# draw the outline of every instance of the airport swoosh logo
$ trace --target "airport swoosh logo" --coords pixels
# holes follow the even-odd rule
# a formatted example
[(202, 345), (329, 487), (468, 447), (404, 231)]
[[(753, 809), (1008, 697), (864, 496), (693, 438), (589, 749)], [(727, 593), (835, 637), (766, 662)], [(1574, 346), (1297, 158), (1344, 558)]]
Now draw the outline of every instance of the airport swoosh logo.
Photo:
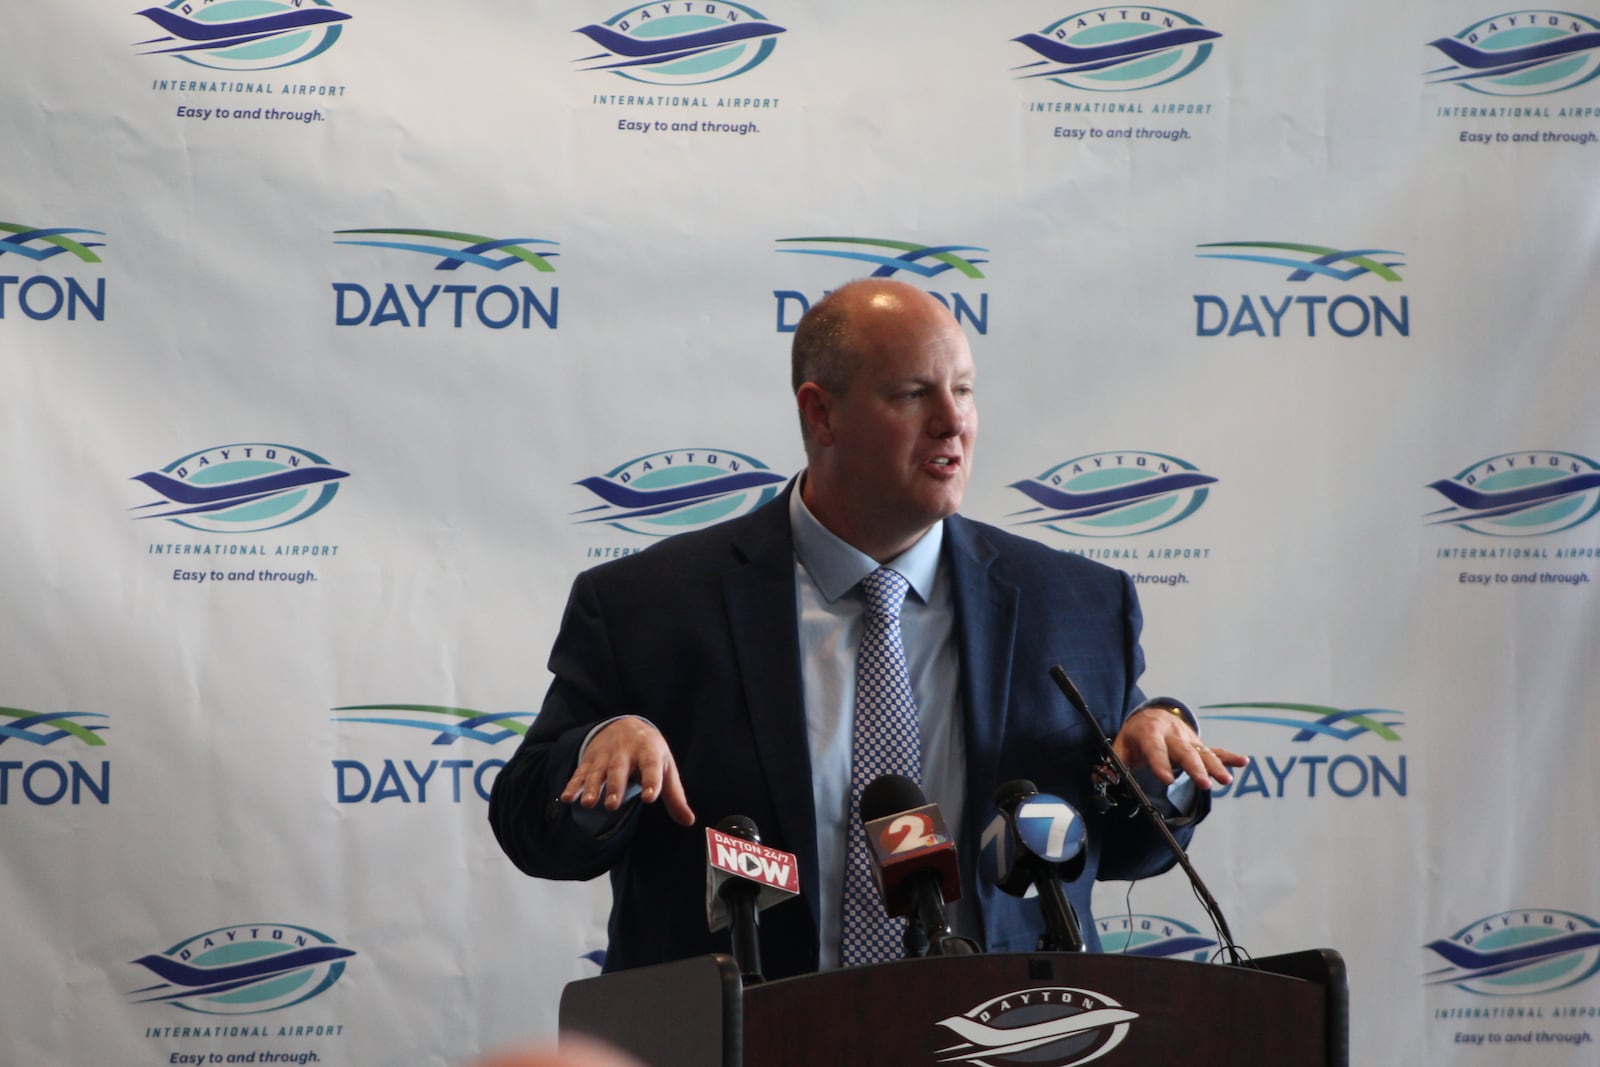
[(1030, 73), (1026, 77), (1045, 77), (1068, 73), (1079, 73), (1104, 69), (1170, 49), (1220, 38), (1222, 34), (1213, 30), (1195, 26), (1175, 29), (1118, 42), (1095, 46), (1074, 46), (1037, 33), (1026, 34), (1012, 39), (1060, 66), (1052, 70)]
[[(598, 64), (585, 70), (602, 70), (664, 63), (686, 58), (756, 38), (769, 37), (786, 32), (784, 27), (765, 22), (743, 22), (713, 29), (655, 38), (636, 38), (596, 24), (580, 27), (577, 31), (614, 56), (623, 57), (616, 62)], [(605, 58), (597, 55), (589, 59)]]
[[(750, 471), (727, 475), (705, 481), (651, 490), (635, 490), (600, 477), (585, 478), (576, 483), (594, 493), (611, 506), (625, 510), (625, 517), (637, 517), (674, 509), (690, 502), (735, 492), (774, 485), (786, 481), (786, 476), (769, 471)], [(615, 521), (619, 515), (610, 512), (604, 518), (589, 521)]]
[[(154, 51), (160, 54), (199, 50), (214, 50), (252, 43), (350, 19), (351, 15), (329, 8), (305, 8), (266, 15), (221, 21), (204, 21), (188, 17), (174, 10), (152, 7), (136, 13), (150, 20), (174, 39), (190, 43)], [(159, 39), (142, 43), (162, 43)]]
[(1054, 510), (1055, 514), (1040, 518), (1027, 519), (1027, 523), (1045, 523), (1068, 518), (1085, 518), (1126, 506), (1131, 503), (1218, 482), (1217, 478), (1197, 472), (1185, 471), (1101, 490), (1075, 492), (1058, 489), (1030, 480), (1014, 482), (1008, 487), (1016, 489), (1042, 506)]

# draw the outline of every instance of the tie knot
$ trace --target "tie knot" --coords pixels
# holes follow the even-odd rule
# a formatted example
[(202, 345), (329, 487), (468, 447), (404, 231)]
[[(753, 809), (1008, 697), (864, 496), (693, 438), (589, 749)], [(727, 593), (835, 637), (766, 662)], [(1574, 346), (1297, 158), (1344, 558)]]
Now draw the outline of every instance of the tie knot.
[(897, 618), (909, 587), (907, 580), (893, 569), (881, 567), (862, 580), (860, 584), (866, 595), (868, 610), (872, 613)]

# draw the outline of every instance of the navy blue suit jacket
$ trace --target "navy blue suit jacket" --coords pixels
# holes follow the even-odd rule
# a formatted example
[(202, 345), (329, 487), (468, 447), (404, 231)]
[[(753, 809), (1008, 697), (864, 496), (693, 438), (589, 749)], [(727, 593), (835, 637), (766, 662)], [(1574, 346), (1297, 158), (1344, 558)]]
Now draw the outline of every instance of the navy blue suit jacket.
[[(672, 539), (578, 575), (548, 663), (554, 677), (536, 721), (494, 784), (489, 817), (502, 848), (528, 875), (587, 880), (609, 870), (613, 892), (606, 971), (728, 950), (728, 933), (710, 934), (705, 919), (705, 828), (734, 813), (753, 819), (767, 844), (797, 855), (802, 896), (761, 914), (762, 948), (768, 978), (818, 969), (817, 847), (798, 637), (793, 543), (785, 494), (750, 515)], [(1086, 870), (1068, 889), (1093, 950), (1098, 944), (1089, 908), (1094, 878), (1131, 879), (1157, 874), (1173, 863), (1151, 829), (1138, 820), (1097, 817), (1090, 808), (1091, 732), (1047, 677), (1052, 663), (1065, 667), (1110, 736), (1139, 701), (1141, 618), (1132, 581), (1122, 572), (955, 515), (946, 521), (944, 552), (954, 596), (966, 743), (967, 814), (959, 845), (966, 893), (977, 893), (984, 925), (980, 937), (989, 951), (1032, 951), (1043, 924), (1037, 901), (1006, 897), (984, 876), (973, 877), (980, 836), (998, 784), (1024, 777), (1073, 804), (1086, 818), (1089, 840)], [(640, 714), (658, 726), (675, 756), (699, 826), (679, 828), (657, 804), (639, 806), (622, 824), (599, 840), (578, 826), (557, 798), (574, 769), (580, 744), (596, 721), (622, 713)]]

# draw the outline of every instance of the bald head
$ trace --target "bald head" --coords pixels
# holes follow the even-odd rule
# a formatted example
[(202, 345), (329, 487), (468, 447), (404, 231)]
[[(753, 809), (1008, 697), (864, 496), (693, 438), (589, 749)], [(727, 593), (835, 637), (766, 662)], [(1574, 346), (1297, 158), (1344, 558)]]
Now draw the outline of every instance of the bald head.
[[(955, 321), (943, 304), (922, 290), (899, 281), (867, 277), (846, 283), (811, 306), (797, 325), (791, 349), (791, 386), (796, 395), (807, 382), (814, 383), (836, 396), (845, 396), (863, 360), (871, 355), (874, 344), (895, 344), (891, 332), (902, 332), (918, 324), (955, 327)], [(810, 453), (811, 435), (802, 417), (802, 436)]]
[(801, 498), (813, 516), (834, 534), (882, 563), (893, 558), (960, 505), (969, 473), (977, 426), (973, 363), (964, 333), (944, 305), (921, 289), (890, 280), (865, 279), (839, 288), (811, 308), (798, 326), (793, 348), (793, 378), (808, 461)]

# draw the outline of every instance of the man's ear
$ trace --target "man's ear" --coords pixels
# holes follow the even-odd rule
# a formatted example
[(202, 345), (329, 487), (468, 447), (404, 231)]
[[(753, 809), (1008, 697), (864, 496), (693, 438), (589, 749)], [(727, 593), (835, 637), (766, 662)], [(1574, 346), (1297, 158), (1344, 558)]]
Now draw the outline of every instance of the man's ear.
[(831, 445), (833, 441), (831, 422), (834, 398), (825, 388), (813, 382), (805, 382), (796, 393), (796, 399), (801, 419), (811, 439), (819, 445)]

